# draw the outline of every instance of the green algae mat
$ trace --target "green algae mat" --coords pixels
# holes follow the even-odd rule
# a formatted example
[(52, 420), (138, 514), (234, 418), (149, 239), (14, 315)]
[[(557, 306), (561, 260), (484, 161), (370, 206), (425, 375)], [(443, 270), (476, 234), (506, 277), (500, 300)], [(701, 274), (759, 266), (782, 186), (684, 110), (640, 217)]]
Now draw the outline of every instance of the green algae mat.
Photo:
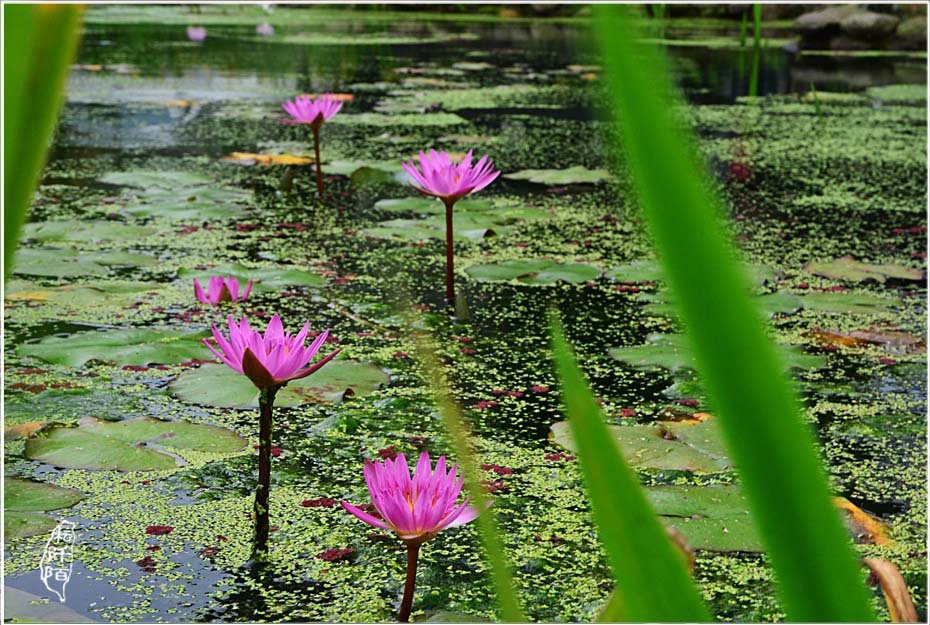
[[(618, 445), (638, 473), (657, 516), (694, 550), (694, 578), (716, 620), (774, 622), (783, 620), (773, 577), (682, 327), (605, 118), (600, 62), (575, 44), (589, 36), (583, 19), (284, 7), (92, 6), (57, 133), (5, 291), (5, 609), (16, 620), (58, 622), (380, 622), (394, 620), (405, 574), (402, 543), (348, 515), (338, 502), (368, 503), (363, 463), (427, 451), (456, 460), (408, 331), (429, 330), (466, 417), (521, 602), (534, 622), (586, 622), (595, 620), (613, 586), (596, 534), (550, 361), (547, 314), (557, 308)], [(728, 228), (746, 268), (746, 280), (795, 384), (860, 556), (888, 559), (899, 568), (923, 619), (926, 615), (926, 86), (926, 60), (902, 57), (842, 59), (827, 67), (779, 51), (783, 28), (765, 46), (763, 94), (747, 99), (750, 68), (726, 24), (695, 22), (665, 48), (690, 104), (682, 110), (728, 210)], [(259, 438), (258, 391), (248, 380), (214, 358), (201, 340), (242, 316), (261, 329), (277, 313), (288, 331), (331, 332), (320, 352), (341, 351), (336, 361), (280, 390), (272, 427), (271, 551), (264, 569), (249, 566)], [(438, 535), (422, 551), (412, 618), (420, 623), (500, 621), (476, 529), (470, 524)], [(445, 215), (442, 202), (417, 194), (401, 166), (429, 148), (489, 155), (502, 177), (454, 206), (456, 317), (443, 304)], [(312, 156), (308, 129), (282, 123), (281, 101), (314, 90), (353, 95), (320, 131), (324, 194), (318, 196), (312, 159), (230, 162), (230, 154)], [(74, 570), (65, 604), (47, 590), (36, 573), (49, 536), (60, 521), (75, 522)], [(192, 281), (219, 275), (255, 282), (248, 300), (212, 305), (196, 301)], [(208, 29), (204, 43), (187, 40), (189, 24)], [(802, 84), (802, 93), (771, 93), (774, 85)], [(873, 588), (875, 610), (890, 620), (879, 589)], [(275, 34), (262, 36), (254, 28), (266, 21)]]

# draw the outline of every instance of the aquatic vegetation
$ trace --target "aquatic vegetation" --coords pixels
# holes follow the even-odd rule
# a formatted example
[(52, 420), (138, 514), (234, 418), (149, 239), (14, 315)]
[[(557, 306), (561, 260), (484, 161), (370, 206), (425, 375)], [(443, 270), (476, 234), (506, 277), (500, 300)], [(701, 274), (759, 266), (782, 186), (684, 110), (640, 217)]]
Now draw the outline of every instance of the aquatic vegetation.
[(333, 97), (332, 94), (326, 93), (319, 97), (304, 95), (297, 96), (294, 100), (290, 100), (282, 104), (282, 108), (290, 115), (294, 122), (308, 126), (312, 132), (316, 167), (317, 190), (321, 197), (323, 193), (323, 182), (319, 135), (320, 129), (324, 122), (328, 121), (342, 109), (342, 101)]
[(199, 302), (216, 305), (225, 302), (234, 302), (247, 299), (253, 287), (253, 280), (250, 279), (240, 295), (240, 285), (238, 280), (231, 275), (226, 277), (214, 275), (210, 277), (207, 290), (205, 293), (198, 279), (194, 277), (193, 284), (196, 298)]
[(365, 477), (377, 517), (343, 500), (342, 505), (346, 510), (366, 523), (377, 528), (393, 530), (402, 540), (407, 547), (407, 573), (404, 594), (398, 617), (401, 623), (409, 620), (415, 586), (419, 548), (446, 528), (463, 525), (475, 519), (480, 512), (469, 504), (468, 499), (456, 504), (465, 479), (457, 476), (457, 465), (453, 464), (447, 473), (445, 457), (440, 455), (433, 470), (428, 452), (424, 451), (420, 456), (412, 478), (404, 454), (380, 463), (366, 461), (364, 469)]
[(472, 164), (472, 151), (468, 152), (460, 162), (455, 163), (446, 151), (435, 152), (432, 148), (428, 155), (420, 151), (419, 156), (419, 167), (414, 163), (403, 162), (402, 166), (412, 179), (414, 188), (424, 195), (436, 197), (445, 205), (446, 268), (445, 281), (447, 304), (454, 305), (455, 300), (454, 273), (454, 238), (453, 209), (456, 202), (463, 197), (484, 189), (500, 175), (487, 155), (482, 156), (476, 163)]
[(253, 509), (255, 529), (254, 554), (259, 560), (265, 558), (268, 550), (269, 518), (269, 502), (272, 448), (271, 441), (274, 399), (277, 391), (289, 382), (309, 376), (333, 359), (342, 350), (336, 349), (313, 364), (309, 364), (319, 351), (329, 334), (329, 330), (320, 333), (308, 347), (304, 346), (309, 330), (309, 320), (295, 336), (285, 333), (279, 316), (274, 314), (263, 334), (252, 329), (246, 318), (242, 318), (237, 326), (230, 315), (228, 319), (229, 335), (228, 339), (214, 326), (212, 331), (218, 350), (204, 338), (206, 347), (231, 369), (246, 376), (259, 390), (260, 429), (259, 438), (259, 476)]

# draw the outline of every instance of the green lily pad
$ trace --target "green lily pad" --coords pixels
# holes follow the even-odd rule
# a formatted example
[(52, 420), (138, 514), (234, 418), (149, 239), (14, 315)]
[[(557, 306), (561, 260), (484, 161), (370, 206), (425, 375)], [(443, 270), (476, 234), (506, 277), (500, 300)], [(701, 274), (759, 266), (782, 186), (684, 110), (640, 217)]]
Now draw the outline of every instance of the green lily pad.
[(236, 263), (220, 263), (209, 269), (203, 270), (181, 269), (178, 273), (179, 278), (191, 281), (196, 277), (203, 285), (212, 276), (227, 276), (231, 275), (244, 284), (250, 280), (254, 280), (253, 291), (279, 291), (287, 288), (304, 286), (313, 287), (325, 285), (325, 279), (310, 269), (303, 269), (291, 266), (257, 267), (249, 267)]
[[(312, 402), (340, 403), (346, 395), (361, 396), (367, 395), (389, 382), (390, 378), (385, 372), (373, 364), (338, 359), (329, 363), (308, 377), (289, 383), (276, 394), (275, 405), (281, 407), (291, 407)], [(244, 409), (258, 407), (258, 390), (246, 377), (221, 364), (205, 364), (196, 369), (183, 372), (170, 384), (171, 391), (177, 398), (192, 403), (212, 406)]]
[(195, 333), (170, 330), (144, 329), (119, 329), (77, 333), (67, 337), (48, 336), (35, 343), (21, 345), (19, 350), (22, 355), (35, 357), (52, 363), (80, 367), (92, 360), (109, 362), (120, 365), (173, 364), (197, 358), (204, 358), (205, 348), (200, 339), (206, 337), (206, 333)]
[(455, 114), (446, 112), (399, 114), (386, 114), (368, 112), (356, 114), (343, 114), (333, 117), (328, 123), (340, 125), (369, 125), (381, 128), (401, 126), (430, 127), (462, 125), (469, 123), (465, 119)]
[(37, 482), (16, 478), (4, 478), (4, 536), (8, 538), (32, 536), (47, 533), (57, 525), (57, 520), (43, 512), (71, 507), (85, 498), (79, 491), (59, 487), (52, 484)]
[(6, 284), (6, 299), (13, 301), (23, 301), (45, 303), (82, 309), (101, 307), (121, 308), (151, 296), (147, 294), (157, 292), (163, 285), (159, 283), (149, 282), (117, 281), (105, 281), (89, 284), (69, 284), (53, 287), (46, 287), (23, 281), (11, 281)]
[(502, 175), (506, 178), (516, 180), (524, 180), (535, 183), (547, 185), (562, 185), (586, 183), (590, 184), (604, 182), (614, 179), (606, 169), (588, 169), (582, 166), (575, 166), (567, 169), (530, 169)]
[(644, 488), (648, 499), (665, 524), (675, 528), (682, 534), (689, 546), (695, 549), (722, 552), (762, 552), (763, 546), (752, 522), (747, 501), (739, 486), (731, 485), (697, 486), (687, 485), (683, 486), (653, 486)]
[[(454, 239), (459, 240), (468, 240), (477, 241), (509, 231), (513, 226), (521, 222), (530, 222), (550, 217), (546, 211), (532, 207), (505, 206), (484, 210), (485, 204), (476, 202), (461, 207), (456, 205), (453, 215)], [(370, 237), (417, 241), (431, 238), (445, 240), (445, 214), (434, 214), (422, 219), (397, 219), (380, 222), (374, 227), (363, 229), (362, 233)]]
[(21, 248), (15, 252), (13, 268), (14, 274), (34, 276), (66, 278), (89, 276), (105, 276), (114, 268), (127, 268), (157, 265), (158, 259), (152, 256), (115, 251), (103, 252), (81, 251), (74, 249), (38, 248)]
[(877, 295), (840, 292), (811, 292), (799, 297), (804, 309), (821, 312), (863, 314), (880, 313), (902, 305), (902, 301), (900, 299)]
[[(698, 472), (716, 472), (733, 468), (721, 440), (719, 431), (713, 418), (697, 424), (689, 425), (663, 423), (661, 427), (653, 425), (608, 425), (611, 436), (615, 439), (628, 463), (636, 469), (675, 470)], [(577, 451), (567, 420), (552, 424), (550, 438), (554, 443), (571, 451)], [(686, 430), (686, 433), (678, 434), (678, 430)], [(674, 432), (670, 426), (677, 426)]]
[(110, 172), (99, 178), (100, 182), (114, 185), (134, 187), (146, 189), (156, 187), (166, 190), (211, 185), (215, 182), (205, 175), (184, 171), (167, 171), (136, 170), (121, 172)]
[[(413, 213), (425, 215), (430, 214), (444, 214), (445, 210), (443, 203), (438, 198), (419, 198), (382, 199), (376, 202), (374, 206), (376, 210), (394, 213)], [(463, 199), (456, 203), (454, 210), (459, 213), (480, 212), (486, 212), (493, 209), (492, 201), (484, 199)]]
[(123, 211), (137, 217), (157, 216), (178, 220), (199, 220), (211, 218), (230, 219), (242, 217), (247, 211), (244, 205), (248, 199), (248, 193), (237, 189), (197, 187), (199, 188), (181, 188), (175, 191), (147, 191), (136, 196), (122, 208)]
[(889, 279), (910, 282), (921, 282), (926, 280), (926, 273), (921, 269), (894, 264), (871, 264), (858, 261), (849, 256), (845, 256), (832, 261), (822, 262), (808, 262), (803, 269), (813, 274), (828, 278), (857, 282), (874, 281), (882, 283)]
[(522, 260), (508, 261), (498, 263), (474, 265), (465, 270), (468, 275), (477, 281), (492, 282), (516, 280), (526, 284), (551, 285), (561, 281), (572, 283), (581, 283), (596, 279), (600, 274), (600, 270), (596, 267), (582, 263), (563, 263), (547, 259)]
[[(609, 349), (609, 353), (614, 359), (632, 366), (645, 368), (660, 367), (674, 371), (682, 369), (696, 369), (696, 363), (684, 334), (653, 334), (648, 337), (645, 345)], [(782, 346), (781, 351), (786, 364), (792, 369), (808, 370), (826, 367), (826, 359), (821, 355), (807, 354), (795, 347), (786, 348)]]
[(167, 470), (183, 465), (184, 461), (171, 453), (168, 449), (220, 453), (234, 453), (244, 448), (247, 442), (233, 431), (216, 426), (190, 423), (185, 421), (164, 421), (147, 417), (111, 422), (88, 417), (81, 420), (78, 428), (64, 427), (53, 428), (46, 435), (27, 439), (24, 454), (28, 459), (42, 461), (60, 468), (131, 471)]
[(46, 242), (54, 241), (106, 243), (117, 241), (137, 241), (155, 234), (158, 230), (152, 227), (133, 225), (110, 221), (87, 221), (68, 220), (64, 221), (39, 222), (26, 224), (23, 229), (23, 238)]
[(44, 598), (9, 586), (3, 586), (4, 611), (7, 622), (16, 623), (93, 623), (94, 621), (59, 602), (56, 596), (55, 600), (46, 602)]

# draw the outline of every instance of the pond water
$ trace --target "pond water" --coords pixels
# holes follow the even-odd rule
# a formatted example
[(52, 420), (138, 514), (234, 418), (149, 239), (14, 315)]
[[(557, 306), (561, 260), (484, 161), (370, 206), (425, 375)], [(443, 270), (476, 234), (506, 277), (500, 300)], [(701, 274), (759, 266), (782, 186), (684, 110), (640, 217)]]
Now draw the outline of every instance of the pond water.
[[(694, 495), (726, 491), (736, 504), (660, 512), (698, 550), (694, 576), (718, 619), (781, 620), (772, 580), (710, 417), (702, 442), (684, 443), (664, 460), (640, 433), (713, 411), (675, 337), (680, 331), (624, 171), (607, 136), (599, 67), (584, 20), (493, 20), (318, 9), (261, 14), (258, 8), (92, 7), (60, 124), (6, 295), (6, 427), (6, 474), (78, 490), (84, 499), (65, 509), (4, 506), (22, 516), (24, 530), (6, 541), (7, 587), (49, 598), (37, 569), (52, 523), (63, 518), (79, 524), (66, 604), (31, 605), (29, 595), (7, 593), (7, 612), (51, 620), (142, 621), (385, 621), (395, 614), (404, 575), (400, 542), (374, 533), (334, 503), (369, 501), (361, 471), (363, 459), (451, 451), (406, 330), (413, 324), (430, 330), (471, 425), (522, 601), (533, 620), (592, 620), (612, 588), (569, 443), (549, 431), (562, 418), (548, 351), (547, 311), (558, 308), (584, 368), (646, 486)], [(768, 28), (755, 79), (753, 52), (719, 44), (731, 26), (671, 25), (665, 35), (706, 45), (667, 45), (703, 152), (732, 214), (731, 230), (749, 265), (776, 341), (793, 352), (794, 374), (838, 494), (879, 524), (870, 533), (853, 526), (861, 554), (890, 559), (901, 569), (922, 615), (926, 615), (926, 370), (925, 355), (926, 59), (917, 57), (818, 57), (782, 51), (783, 28)], [(229, 314), (267, 319), (276, 312), (293, 331), (308, 320), (343, 349), (339, 371), (280, 400), (274, 433), (271, 563), (259, 572), (248, 568), (257, 419), (247, 387), (209, 359), (198, 338)], [(458, 316), (452, 320), (443, 304), (444, 254), (435, 205), (416, 198), (399, 175), (401, 161), (428, 147), (489, 154), (505, 175), (475, 198), (456, 207)], [(447, 531), (423, 548), (414, 618), (494, 618), (492, 592), (473, 526)], [(108, 426), (141, 417), (221, 426), (243, 437), (226, 449), (202, 433), (189, 447), (156, 446), (179, 466), (144, 466), (138, 447), (99, 440)], [(317, 197), (312, 166), (258, 164), (253, 154), (312, 155), (306, 131), (281, 123), (280, 102), (299, 93), (326, 91), (354, 96), (321, 132), (326, 194)], [(195, 302), (190, 279), (221, 272), (259, 280), (248, 302), (209, 308)], [(189, 42), (184, 26), (203, 22), (207, 41)], [(255, 25), (268, 20), (276, 34), (258, 36)], [(91, 438), (59, 442), (76, 430)], [(888, 616), (876, 589), (875, 608)]]

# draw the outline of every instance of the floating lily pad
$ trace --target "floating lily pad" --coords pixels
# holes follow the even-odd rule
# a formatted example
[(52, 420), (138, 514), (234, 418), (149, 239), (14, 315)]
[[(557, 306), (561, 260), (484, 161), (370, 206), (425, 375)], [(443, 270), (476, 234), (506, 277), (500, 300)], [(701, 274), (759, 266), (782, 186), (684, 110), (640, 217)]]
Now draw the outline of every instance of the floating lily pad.
[(535, 183), (547, 185), (562, 185), (586, 183), (590, 184), (609, 181), (614, 177), (605, 169), (588, 169), (582, 166), (576, 166), (566, 169), (530, 169), (502, 175), (506, 178), (516, 180), (524, 180)]
[[(459, 209), (458, 204), (453, 214), (454, 239), (479, 241), (485, 238), (506, 232), (514, 225), (521, 222), (530, 222), (546, 218), (550, 215), (544, 210), (531, 207), (505, 206), (484, 210), (484, 204), (476, 202)], [(445, 214), (433, 214), (424, 219), (397, 219), (380, 222), (377, 226), (361, 230), (364, 235), (380, 238), (393, 238), (411, 241), (416, 241), (432, 238), (445, 240)]]
[[(645, 345), (609, 349), (610, 355), (617, 360), (635, 367), (662, 367), (674, 371), (682, 369), (696, 369), (696, 363), (684, 335), (678, 334), (653, 334), (648, 337)], [(803, 370), (823, 368), (827, 364), (824, 356), (807, 354), (794, 347), (788, 348), (782, 347), (781, 352), (786, 363), (790, 368)]]
[(156, 216), (179, 220), (199, 220), (211, 218), (220, 218), (231, 219), (240, 217), (247, 213), (244, 205), (248, 199), (248, 193), (242, 190), (218, 187), (214, 188), (182, 188), (175, 191), (147, 191), (138, 195), (123, 207), (123, 211), (137, 217)]
[(878, 295), (840, 292), (810, 292), (800, 297), (804, 309), (821, 312), (838, 313), (868, 314), (886, 312), (890, 308), (898, 307), (903, 304), (900, 299)]
[(54, 518), (42, 513), (70, 507), (84, 499), (84, 495), (76, 490), (61, 488), (51, 484), (15, 478), (4, 478), (4, 534), (5, 538), (30, 536), (47, 533), (56, 526), (57, 522)]
[(724, 552), (740, 551), (747, 552), (759, 552), (763, 550), (763, 546), (750, 518), (749, 505), (739, 486), (731, 485), (699, 486), (688, 485), (684, 486), (652, 486), (645, 489), (648, 499), (665, 524), (675, 528), (683, 535), (688, 545), (694, 549)]
[[(607, 426), (630, 466), (638, 469), (675, 470), (699, 472), (714, 472), (731, 469), (731, 463), (722, 444), (719, 431), (714, 420), (709, 419), (700, 423), (684, 425), (664, 422), (661, 426), (649, 425), (635, 425), (627, 426), (613, 425)], [(572, 451), (577, 451), (568, 422), (563, 420), (552, 425), (550, 437), (554, 443)], [(685, 432), (678, 436), (679, 429)]]
[(122, 186), (127, 186), (146, 189), (156, 187), (166, 190), (212, 185), (213, 181), (208, 177), (201, 174), (184, 171), (167, 171), (135, 170), (122, 172), (109, 172), (99, 179), (103, 183)]
[(304, 166), (314, 164), (314, 159), (309, 157), (290, 154), (262, 154), (242, 152), (233, 152), (222, 159), (225, 161), (239, 163), (245, 165), (252, 165), (256, 164), (265, 165), (295, 165)]
[(106, 243), (117, 241), (137, 241), (155, 234), (157, 229), (150, 227), (126, 224), (113, 221), (85, 221), (68, 220), (58, 221), (30, 223), (25, 225), (23, 231), (23, 238), (45, 242), (56, 241)]
[(105, 306), (112, 307), (122, 307), (151, 296), (147, 294), (157, 292), (163, 285), (159, 283), (149, 282), (115, 281), (103, 281), (92, 284), (70, 284), (54, 287), (45, 287), (22, 281), (7, 282), (6, 295), (8, 300), (47, 303), (83, 309)]
[(926, 280), (926, 275), (923, 270), (896, 264), (871, 264), (858, 261), (849, 256), (845, 256), (832, 261), (822, 262), (809, 262), (803, 267), (806, 271), (823, 277), (854, 282), (874, 281), (882, 283), (889, 279), (907, 282), (921, 282)]
[(106, 275), (114, 268), (129, 268), (155, 265), (159, 260), (152, 256), (115, 251), (103, 252), (80, 251), (73, 249), (41, 248), (20, 248), (15, 254), (12, 272), (22, 275), (65, 278)]
[(51, 363), (80, 367), (92, 360), (125, 365), (173, 364), (205, 356), (206, 349), (200, 339), (206, 337), (207, 333), (195, 333), (170, 330), (142, 329), (119, 329), (90, 332), (80, 332), (67, 337), (48, 336), (35, 343), (21, 345), (19, 350), (22, 355), (36, 357)]
[(477, 281), (492, 282), (516, 280), (526, 284), (551, 285), (561, 281), (572, 283), (581, 283), (596, 279), (600, 274), (600, 270), (596, 267), (582, 263), (563, 263), (547, 259), (522, 260), (508, 261), (491, 264), (472, 265), (465, 270), (468, 275)]
[(295, 267), (278, 266), (272, 267), (249, 267), (235, 263), (222, 263), (205, 270), (181, 269), (178, 273), (179, 278), (191, 281), (196, 278), (203, 284), (212, 276), (227, 276), (231, 275), (243, 283), (254, 280), (253, 291), (278, 291), (289, 288), (302, 286), (313, 287), (325, 285), (325, 279), (310, 269), (303, 269)]
[[(374, 209), (394, 213), (438, 214), (444, 214), (445, 210), (443, 203), (437, 198), (423, 198), (414, 198), (383, 199), (375, 202)], [(466, 212), (486, 212), (493, 209), (492, 201), (483, 199), (463, 199), (456, 203), (454, 210), (459, 213)]]
[[(308, 377), (289, 383), (276, 394), (275, 406), (290, 407), (312, 402), (340, 403), (346, 395), (364, 396), (388, 383), (390, 379), (386, 373), (373, 364), (338, 359), (329, 363)], [(250, 408), (258, 406), (258, 390), (247, 378), (224, 365), (216, 364), (205, 364), (198, 368), (182, 372), (170, 385), (173, 394), (180, 399), (197, 404), (233, 408)]]
[(44, 436), (27, 440), (24, 453), (28, 459), (42, 461), (60, 468), (131, 471), (165, 470), (185, 465), (184, 461), (168, 450), (192, 450), (215, 453), (233, 453), (244, 448), (247, 441), (232, 431), (224, 428), (181, 421), (163, 421), (145, 416), (124, 421), (110, 422), (89, 417), (81, 420), (78, 427), (57, 427)]

